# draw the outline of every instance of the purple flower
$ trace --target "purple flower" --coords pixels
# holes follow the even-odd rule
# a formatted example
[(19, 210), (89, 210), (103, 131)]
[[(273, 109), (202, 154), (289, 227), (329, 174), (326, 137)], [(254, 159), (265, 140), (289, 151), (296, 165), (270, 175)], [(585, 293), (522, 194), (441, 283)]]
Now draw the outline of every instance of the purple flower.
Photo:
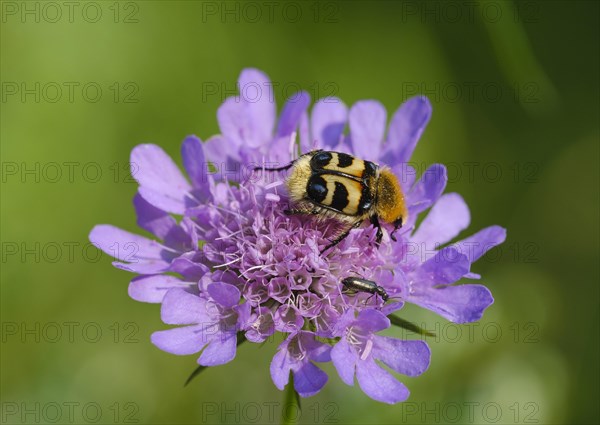
[(362, 310), (355, 319), (353, 310), (348, 310), (338, 321), (338, 330), (335, 335), (341, 336), (340, 341), (334, 346), (331, 352), (331, 358), (342, 380), (349, 385), (353, 385), (355, 373), (361, 388), (367, 395), (376, 400), (391, 404), (406, 400), (409, 395), (408, 389), (388, 372), (379, 366), (374, 360), (379, 360), (396, 372), (410, 376), (417, 376), (424, 372), (428, 367), (430, 359), (430, 349), (424, 341), (407, 341), (375, 335), (379, 331), (390, 327), (390, 321), (384, 314), (375, 309)]
[(316, 394), (326, 383), (328, 378), (325, 372), (314, 365), (311, 361), (324, 362), (330, 361), (331, 346), (327, 344), (320, 342), (315, 339), (315, 334), (307, 331), (299, 331), (290, 335), (279, 347), (271, 363), (271, 376), (277, 388), (283, 390), (289, 379), (290, 370), (293, 374), (294, 380), (294, 387), (300, 396), (307, 397)]
[(235, 286), (220, 282), (216, 282), (209, 285), (206, 291), (198, 296), (177, 288), (169, 291), (163, 300), (161, 311), (161, 318), (164, 323), (169, 324), (187, 326), (156, 332), (152, 335), (152, 342), (161, 349), (170, 353), (181, 355), (193, 354), (203, 350), (201, 355), (198, 359), (198, 363), (205, 366), (221, 365), (230, 361), (235, 357), (237, 342), (237, 332), (246, 326), (249, 317), (250, 307), (247, 303), (239, 304), (240, 292)]
[[(375, 334), (391, 325), (387, 317), (408, 302), (427, 308), (458, 324), (477, 320), (494, 300), (485, 285), (461, 283), (481, 278), (470, 268), (487, 250), (505, 240), (505, 230), (494, 225), (458, 242), (452, 242), (469, 224), (470, 212), (460, 195), (443, 193), (447, 180), (445, 166), (435, 163), (419, 178), (408, 162), (431, 115), (431, 104), (423, 97), (410, 98), (394, 114), (386, 132), (386, 110), (376, 101), (358, 101), (350, 110), (337, 98), (320, 99), (308, 116), (309, 96), (301, 92), (287, 102), (277, 120), (270, 81), (262, 72), (250, 69), (243, 71), (239, 80), (240, 96), (229, 97), (219, 109), (217, 116), (222, 133), (203, 143), (193, 135), (184, 140), (181, 152), (187, 179), (159, 146), (142, 144), (132, 151), (133, 174), (140, 186), (134, 201), (139, 226), (153, 234), (152, 240), (105, 224), (94, 227), (89, 239), (102, 250), (118, 259), (114, 266), (139, 274), (130, 282), (129, 293), (135, 300), (162, 303), (162, 321), (179, 327), (153, 333), (152, 342), (162, 350), (179, 355), (201, 353), (198, 362), (206, 366), (227, 363), (235, 357), (237, 342), (244, 340), (261, 344), (278, 332), (285, 336), (270, 366), (271, 378), (281, 390), (293, 373), (295, 390), (302, 396), (315, 395), (327, 381), (327, 375), (312, 363), (332, 360), (343, 382), (353, 385), (354, 375), (365, 394), (381, 402), (394, 403), (407, 399), (408, 389), (375, 362), (380, 361), (396, 372), (415, 377), (427, 369), (431, 355), (425, 341), (404, 341)], [(369, 224), (353, 230), (338, 246), (320, 253), (338, 233), (340, 224), (334, 220), (315, 220), (308, 216), (283, 214), (289, 203), (281, 174), (258, 176), (249, 172), (258, 164), (285, 165), (295, 158), (299, 146), (302, 153), (317, 148), (344, 151), (389, 167), (400, 179), (410, 216), (393, 241), (386, 226), (381, 244), (375, 244), (376, 230)], [(368, 293), (347, 291), (340, 281), (351, 275), (374, 281), (391, 296), (387, 304)], [(414, 223), (428, 210), (419, 227)]]

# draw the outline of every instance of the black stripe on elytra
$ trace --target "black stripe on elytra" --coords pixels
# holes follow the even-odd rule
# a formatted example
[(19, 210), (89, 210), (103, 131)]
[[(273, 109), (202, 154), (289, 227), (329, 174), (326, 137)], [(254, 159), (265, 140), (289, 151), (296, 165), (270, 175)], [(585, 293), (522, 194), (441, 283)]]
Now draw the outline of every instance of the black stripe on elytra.
[(344, 184), (336, 181), (335, 184), (335, 188), (331, 204), (331, 207), (337, 210), (341, 211), (348, 205), (349, 201), (349, 194), (347, 189)]
[(312, 170), (319, 170), (323, 169), (331, 162), (332, 158), (332, 153), (325, 151), (323, 151), (316, 154), (311, 158), (310, 164)]
[(338, 157), (338, 167), (343, 168), (349, 167), (353, 164), (354, 158), (350, 155), (343, 153), (337, 153)]
[(370, 161), (364, 161), (365, 167), (363, 174), (363, 178), (366, 179), (373, 177), (375, 177), (377, 172), (377, 165)]
[(359, 203), (358, 202), (357, 215), (361, 215), (372, 207), (374, 199), (373, 200), (373, 195), (368, 185), (364, 184), (363, 183), (362, 188), (361, 197)]
[(321, 204), (327, 195), (327, 185), (325, 180), (321, 176), (317, 175), (314, 175), (309, 178), (306, 189), (307, 194), (310, 199), (315, 202)]

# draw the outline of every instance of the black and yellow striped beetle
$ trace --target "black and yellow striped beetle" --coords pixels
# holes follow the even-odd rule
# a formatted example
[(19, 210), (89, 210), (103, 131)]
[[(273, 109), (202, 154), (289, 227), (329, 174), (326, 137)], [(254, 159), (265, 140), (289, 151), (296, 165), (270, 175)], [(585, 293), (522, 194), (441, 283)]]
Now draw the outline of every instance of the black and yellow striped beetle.
[(341, 234), (321, 251), (321, 253), (341, 242), (349, 233), (351, 229), (358, 227), (367, 219), (377, 228), (377, 244), (381, 241), (383, 234), (379, 220), (394, 225), (390, 238), (395, 241), (394, 233), (407, 219), (407, 210), (403, 192), (397, 177), (386, 167), (381, 167), (370, 161), (360, 159), (344, 153), (320, 150), (315, 150), (304, 154), (284, 167), (272, 168), (255, 167), (255, 170), (282, 171), (292, 168), (286, 183), (293, 208), (285, 212), (289, 214), (310, 214), (325, 218), (333, 218), (346, 225)]

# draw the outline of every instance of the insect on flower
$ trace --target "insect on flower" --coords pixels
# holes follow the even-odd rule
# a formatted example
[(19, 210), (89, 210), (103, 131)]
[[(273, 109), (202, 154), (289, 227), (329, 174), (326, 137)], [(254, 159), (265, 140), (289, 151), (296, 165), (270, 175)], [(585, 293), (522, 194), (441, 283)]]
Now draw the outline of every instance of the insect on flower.
[(407, 219), (407, 211), (404, 195), (397, 177), (386, 167), (381, 167), (370, 161), (360, 159), (344, 153), (320, 150), (314, 150), (303, 155), (283, 167), (273, 168), (256, 167), (255, 170), (280, 171), (291, 169), (291, 173), (286, 182), (293, 208), (284, 212), (288, 214), (308, 214), (326, 218), (332, 218), (344, 224), (345, 228), (334, 240), (320, 252), (325, 251), (341, 242), (353, 228), (358, 228), (367, 218), (377, 230), (376, 240), (379, 245), (383, 236), (380, 220), (395, 226), (389, 237), (396, 242), (394, 234)]
[(375, 282), (368, 280), (356, 277), (347, 277), (342, 280), (342, 284), (348, 289), (358, 292), (364, 292), (372, 294), (372, 296), (377, 295), (381, 298), (384, 303), (389, 299), (389, 295), (384, 288), (380, 286)]
[[(261, 345), (279, 332), (285, 339), (277, 348), (268, 370), (277, 389), (292, 389), (303, 398), (315, 395), (326, 385), (329, 376), (316, 364), (331, 362), (346, 385), (358, 384), (367, 396), (389, 405), (407, 400), (410, 390), (387, 370), (411, 377), (423, 374), (430, 365), (431, 353), (426, 341), (401, 339), (378, 334), (393, 325), (426, 335), (420, 328), (392, 314), (408, 302), (430, 310), (455, 323), (477, 322), (494, 300), (488, 288), (480, 284), (455, 284), (462, 279), (480, 279), (470, 268), (489, 249), (505, 241), (506, 230), (499, 226), (489, 226), (461, 240), (451, 243), (469, 223), (470, 212), (462, 197), (455, 193), (443, 194), (448, 178), (443, 164), (434, 164), (418, 179), (406, 179), (406, 192), (402, 193), (398, 180), (391, 171), (408, 162), (432, 114), (430, 102), (421, 96), (409, 99), (394, 113), (386, 132), (385, 107), (375, 100), (359, 101), (349, 109), (337, 98), (318, 100), (309, 116), (310, 97), (304, 92), (287, 101), (278, 118), (272, 96), (248, 97), (243, 89), (239, 96), (228, 97), (218, 110), (221, 133), (204, 141), (194, 135), (185, 138), (181, 151), (185, 175), (160, 146), (148, 144), (136, 146), (130, 155), (139, 189), (133, 200), (138, 224), (153, 236), (141, 236), (110, 225), (96, 225), (88, 237), (93, 244), (117, 260), (112, 265), (136, 274), (129, 286), (129, 294), (134, 300), (161, 304), (161, 320), (172, 327), (155, 331), (150, 339), (157, 348), (176, 355), (197, 355), (198, 366), (190, 379), (206, 368), (228, 363), (237, 357), (237, 346), (244, 341)], [(227, 171), (257, 166), (267, 151), (273, 163), (269, 171), (287, 170), (288, 197), (279, 197), (280, 180), (274, 184), (237, 173), (213, 177), (209, 164), (224, 164)], [(266, 74), (254, 69), (246, 69), (240, 74), (239, 87), (273, 87)], [(323, 257), (322, 245), (333, 246), (347, 236), (353, 249), (335, 250)], [(388, 245), (378, 221), (390, 231), (403, 227), (393, 247)], [(131, 255), (113, 248), (134, 243), (140, 249)], [(285, 214), (316, 214), (313, 220), (295, 220)], [(376, 228), (348, 231), (369, 219)], [(327, 150), (343, 142), (350, 155)], [(305, 155), (293, 157), (296, 139)], [(381, 239), (382, 249), (372, 249), (373, 239)], [(336, 234), (325, 220), (340, 224)], [(402, 302), (391, 302), (396, 295)]]

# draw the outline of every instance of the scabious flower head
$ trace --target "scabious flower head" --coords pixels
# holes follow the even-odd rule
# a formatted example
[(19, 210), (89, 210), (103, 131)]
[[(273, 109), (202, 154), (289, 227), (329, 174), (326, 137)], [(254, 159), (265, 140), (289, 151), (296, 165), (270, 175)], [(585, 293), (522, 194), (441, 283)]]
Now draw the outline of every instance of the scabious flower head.
[[(200, 353), (197, 363), (207, 367), (232, 361), (240, 341), (263, 343), (278, 332), (284, 335), (271, 363), (270, 371), (274, 384), (282, 390), (292, 373), (295, 390), (304, 397), (318, 393), (327, 381), (327, 376), (314, 362), (332, 361), (343, 382), (353, 386), (355, 375), (362, 390), (373, 399), (388, 403), (403, 401), (410, 395), (404, 385), (375, 362), (380, 361), (397, 373), (414, 376), (424, 373), (430, 362), (430, 349), (423, 340), (405, 341), (376, 334), (391, 326), (388, 316), (408, 302), (427, 308), (456, 323), (476, 321), (494, 300), (485, 285), (456, 283), (462, 279), (478, 279), (470, 265), (506, 237), (503, 228), (491, 226), (461, 241), (448, 245), (470, 222), (469, 210), (459, 194), (443, 194), (447, 179), (443, 165), (433, 165), (416, 181), (416, 171), (407, 163), (432, 113), (426, 97), (408, 99), (393, 116), (386, 134), (386, 110), (376, 101), (358, 101), (349, 111), (340, 99), (329, 98), (318, 100), (308, 117), (309, 95), (301, 93), (288, 100), (277, 122), (268, 77), (253, 69), (242, 71), (239, 83), (242, 96), (227, 98), (217, 113), (221, 134), (203, 143), (195, 135), (185, 139), (182, 146), (183, 163), (189, 182), (166, 153), (156, 145), (139, 145), (132, 151), (131, 162), (136, 165), (135, 177), (140, 185), (134, 204), (140, 226), (156, 237), (151, 240), (108, 225), (95, 226), (90, 235), (91, 242), (118, 259), (114, 266), (140, 274), (130, 282), (129, 294), (138, 301), (161, 303), (162, 322), (180, 326), (152, 334), (152, 342), (161, 349), (178, 355)], [(289, 202), (281, 174), (269, 175), (252, 172), (258, 164), (285, 165), (296, 157), (299, 145), (302, 154), (316, 148), (341, 151), (388, 166), (400, 179), (410, 216), (393, 242), (386, 231), (379, 247), (375, 242), (376, 230), (368, 224), (354, 230), (339, 245), (320, 253), (339, 232), (339, 222), (298, 215), (285, 215)], [(340, 282), (351, 275), (374, 281), (390, 295), (389, 302), (365, 292), (349, 293)], [(244, 87), (263, 87), (263, 95), (250, 98)], [(417, 217), (428, 209), (426, 217), (416, 226)]]

